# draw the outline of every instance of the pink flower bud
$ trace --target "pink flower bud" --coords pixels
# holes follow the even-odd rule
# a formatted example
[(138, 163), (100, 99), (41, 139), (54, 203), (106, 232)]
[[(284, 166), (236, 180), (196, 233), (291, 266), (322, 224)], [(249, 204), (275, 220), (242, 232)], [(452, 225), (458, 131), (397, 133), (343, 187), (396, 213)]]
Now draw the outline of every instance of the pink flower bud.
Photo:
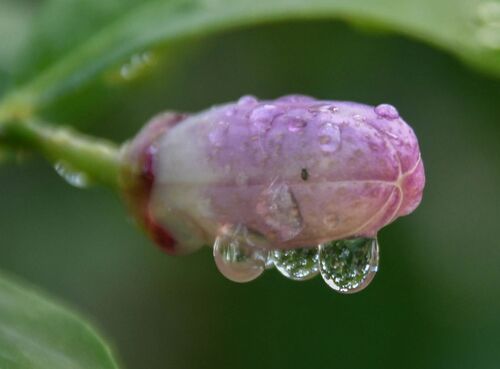
[(212, 244), (221, 230), (230, 226), (242, 226), (267, 240), (268, 248), (283, 249), (314, 246), (329, 241), (355, 237), (374, 237), (379, 230), (399, 217), (411, 213), (420, 203), (425, 180), (423, 165), (416, 136), (411, 128), (402, 120), (394, 107), (384, 104), (375, 107), (351, 102), (323, 101), (304, 96), (287, 96), (271, 101), (260, 101), (247, 95), (237, 102), (215, 107), (197, 114), (188, 115), (169, 113), (154, 118), (125, 149), (124, 159), (129, 169), (125, 176), (125, 187), (135, 212), (154, 239), (172, 254), (187, 253), (205, 244)]

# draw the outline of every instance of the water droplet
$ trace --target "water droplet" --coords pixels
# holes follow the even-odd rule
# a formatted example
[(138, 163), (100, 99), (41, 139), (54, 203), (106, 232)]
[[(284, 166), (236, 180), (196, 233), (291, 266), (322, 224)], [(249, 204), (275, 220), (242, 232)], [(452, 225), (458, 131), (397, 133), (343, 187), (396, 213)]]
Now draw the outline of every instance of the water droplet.
[(256, 233), (248, 230), (246, 227), (240, 225), (235, 227), (227, 226), (222, 229), (220, 235), (216, 238), (213, 249), (214, 258), (217, 267), (224, 276), (230, 280), (241, 283), (248, 282), (255, 279), (261, 275), (265, 269), (269, 251), (263, 247), (268, 243), (263, 237)]
[(320, 112), (318, 113), (336, 113), (340, 110), (339, 109), (338, 107), (332, 104), (331, 104), (319, 103), (321, 104), (316, 104), (309, 107), (307, 111), (314, 113)]
[(320, 147), (322, 151), (331, 153), (336, 151), (340, 148), (341, 140), (341, 135), (340, 130), (338, 126), (329, 122), (324, 124), (320, 127), (319, 134), (319, 139)]
[(296, 94), (294, 95), (287, 95), (280, 97), (276, 100), (277, 102), (290, 103), (305, 103), (315, 101), (315, 99), (309, 96), (305, 95)]
[(396, 108), (393, 106), (389, 104), (380, 104), (374, 108), (375, 113), (380, 117), (385, 118), (391, 120), (399, 118), (399, 114)]
[(258, 101), (255, 96), (249, 95), (245, 95), (240, 98), (237, 103), (240, 106), (249, 106), (254, 105), (258, 103)]
[(224, 121), (220, 121), (212, 127), (208, 135), (209, 140), (211, 144), (218, 147), (222, 146), (226, 134), (229, 127), (229, 126), (228, 122)]
[(378, 269), (378, 262), (379, 256), (378, 241), (374, 238), (355, 238), (328, 242), (320, 245), (319, 250), (319, 265), (321, 274), (325, 282), (334, 290), (341, 293), (353, 293), (361, 290), (368, 286)]
[(392, 138), (392, 139), (399, 140), (399, 137), (394, 133), (388, 130), (386, 130), (384, 131), (386, 135)]
[(254, 109), (251, 114), (249, 118), (253, 128), (254, 128), (257, 133), (263, 133), (271, 129), (274, 117), (278, 114), (279, 110), (273, 105), (265, 104), (267, 105), (260, 106)]
[(280, 272), (282, 274), (289, 279), (301, 281), (311, 279), (319, 273), (319, 254), (317, 246), (312, 248), (303, 248), (284, 250), (277, 249), (272, 251), (273, 258), (275, 266)]
[(283, 241), (286, 241), (294, 238), (302, 231), (303, 225), (302, 217), (297, 203), (293, 194), (288, 185), (282, 183), (280, 184), (273, 182), (270, 186), (261, 193), (257, 202), (256, 211), (264, 220), (267, 225), (272, 228), (278, 238)]
[(288, 130), (291, 132), (298, 132), (302, 130), (307, 126), (307, 122), (305, 120), (298, 118), (290, 118), (290, 120), (288, 124)]
[(129, 61), (121, 66), (120, 70), (120, 74), (123, 79), (127, 80), (131, 80), (137, 78), (146, 69), (153, 64), (154, 60), (153, 55), (150, 51), (141, 53), (135, 54), (131, 56)]
[(91, 181), (87, 174), (76, 170), (66, 163), (62, 161), (59, 161), (54, 164), (54, 168), (57, 173), (68, 183), (73, 186), (79, 188), (85, 188), (89, 186)]
[(366, 119), (366, 117), (360, 114), (354, 114), (353, 117), (354, 120), (360, 122), (364, 122)]

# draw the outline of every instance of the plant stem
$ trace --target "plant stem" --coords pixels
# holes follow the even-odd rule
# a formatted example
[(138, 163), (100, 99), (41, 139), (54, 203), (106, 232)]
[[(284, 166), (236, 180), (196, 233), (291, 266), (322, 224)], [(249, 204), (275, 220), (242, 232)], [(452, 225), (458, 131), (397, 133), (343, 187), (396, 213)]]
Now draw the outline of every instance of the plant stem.
[(76, 132), (70, 128), (50, 125), (39, 121), (29, 120), (24, 121), (14, 120), (0, 122), (0, 143), (19, 148), (37, 151), (44, 155), (52, 163), (62, 163), (73, 171), (83, 173), (95, 182), (115, 188), (119, 188), (120, 168), (120, 152), (118, 146), (110, 142)]

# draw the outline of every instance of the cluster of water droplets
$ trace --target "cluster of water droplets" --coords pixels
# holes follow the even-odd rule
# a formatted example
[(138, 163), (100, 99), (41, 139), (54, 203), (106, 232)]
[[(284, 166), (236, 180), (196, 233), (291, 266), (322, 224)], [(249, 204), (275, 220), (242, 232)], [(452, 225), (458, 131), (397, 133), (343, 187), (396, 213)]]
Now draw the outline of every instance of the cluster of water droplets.
[(241, 225), (236, 226), (224, 226), (215, 241), (213, 251), (216, 265), (220, 272), (227, 278), (236, 282), (248, 282), (257, 278), (267, 269), (274, 267), (286, 278), (297, 281), (303, 281), (308, 280), (320, 274), (329, 287), (340, 293), (348, 294), (360, 291), (369, 285), (378, 269), (379, 249), (376, 238), (353, 238), (328, 242), (311, 247), (288, 249), (270, 249), (270, 243), (262, 236)]

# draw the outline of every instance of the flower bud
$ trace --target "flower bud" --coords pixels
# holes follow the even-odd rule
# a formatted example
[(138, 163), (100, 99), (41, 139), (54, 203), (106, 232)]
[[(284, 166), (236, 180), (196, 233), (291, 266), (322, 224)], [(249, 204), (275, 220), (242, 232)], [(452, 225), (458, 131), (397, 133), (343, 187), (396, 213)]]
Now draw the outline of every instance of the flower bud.
[(221, 231), (229, 226), (242, 226), (267, 240), (268, 248), (285, 249), (313, 246), (329, 241), (355, 237), (374, 237), (379, 230), (399, 217), (411, 213), (420, 203), (425, 180), (423, 165), (416, 136), (391, 105), (383, 104), (376, 107), (350, 102), (323, 101), (304, 96), (292, 95), (269, 101), (260, 101), (248, 95), (234, 103), (226, 104), (192, 115), (166, 113), (155, 118), (124, 148), (124, 186), (134, 212), (154, 239), (170, 254), (188, 253), (205, 244), (212, 244)]

